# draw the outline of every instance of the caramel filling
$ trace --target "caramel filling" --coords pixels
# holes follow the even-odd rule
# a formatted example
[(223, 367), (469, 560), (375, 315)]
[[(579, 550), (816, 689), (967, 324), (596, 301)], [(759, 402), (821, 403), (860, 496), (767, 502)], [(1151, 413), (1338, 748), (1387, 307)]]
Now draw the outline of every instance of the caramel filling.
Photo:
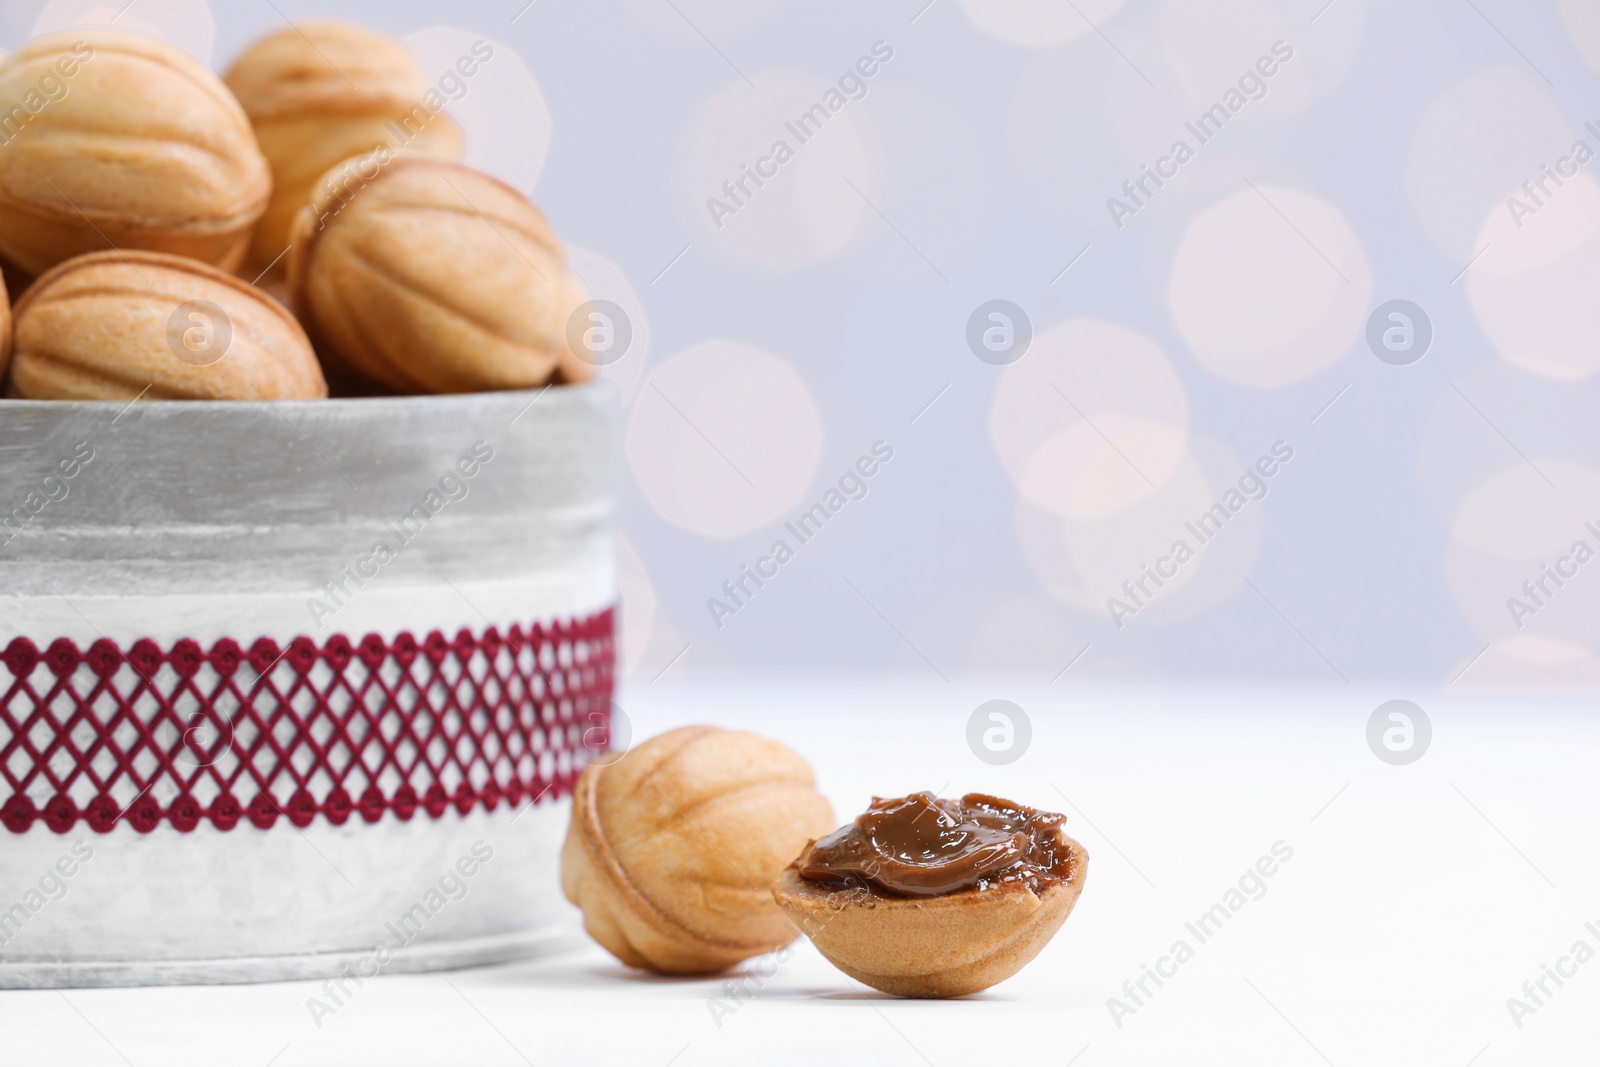
[(902, 798), (877, 798), (857, 820), (812, 843), (794, 864), (802, 878), (837, 888), (861, 887), (888, 896), (927, 897), (1020, 884), (1036, 892), (1048, 884), (1071, 878), (1071, 854), (1058, 832), (1066, 817), (981, 794), (969, 794), (958, 800), (941, 799), (924, 790)]

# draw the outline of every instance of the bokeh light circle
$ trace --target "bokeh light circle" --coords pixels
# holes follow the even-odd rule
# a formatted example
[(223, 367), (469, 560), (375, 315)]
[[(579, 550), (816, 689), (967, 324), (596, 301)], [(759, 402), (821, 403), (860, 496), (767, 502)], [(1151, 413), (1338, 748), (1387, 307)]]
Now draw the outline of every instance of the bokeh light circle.
[(1535, 635), (1593, 650), (1600, 646), (1600, 532), (1600, 471), (1572, 462), (1537, 455), (1486, 478), (1465, 497), (1452, 525), (1444, 557), (1444, 572), (1449, 590), (1467, 624), (1484, 641), (1502, 641), (1522, 635)]
[(1028, 504), (1065, 518), (1083, 520), (1107, 517), (1132, 507), (1153, 494), (1172, 477), (1184, 455), (1189, 424), (1189, 402), (1174, 370), (1156, 342), (1124, 327), (1094, 319), (1074, 319), (1035, 336), (1026, 357), (1004, 369), (990, 408), (989, 434), (1004, 468)]
[(166, 0), (160, 3), (129, 4), (124, 0), (51, 0), (43, 5), (31, 28), (30, 37), (81, 27), (106, 27), (158, 38), (182, 50), (209, 67), (212, 59), (216, 34), (215, 18), (207, 0)]
[(633, 406), (626, 436), (626, 453), (641, 490), (664, 519), (701, 535), (731, 539), (771, 523), (798, 505), (816, 473), (823, 446), (823, 423), (807, 385), (786, 360), (760, 349), (730, 341), (711, 340), (676, 354), (651, 371)]
[(1486, 216), (1494, 207), (1503, 210), (1505, 198), (1538, 170), (1538, 163), (1571, 143), (1575, 131), (1537, 78), (1512, 60), (1478, 72), (1445, 89), (1425, 109), (1413, 135), (1405, 170), (1406, 190), (1412, 211), (1438, 250), (1464, 268), (1483, 247), (1476, 243)]
[(594, 368), (596, 376), (614, 383), (619, 387), (624, 402), (631, 400), (637, 388), (650, 353), (652, 338), (648, 315), (641, 299), (623, 270), (613, 261), (590, 250), (576, 246), (567, 246), (568, 268), (590, 299), (605, 300), (621, 306), (628, 319), (632, 335), (627, 351), (619, 360)]
[[(1302, 110), (1312, 97), (1312, 76), (1307, 49), (1296, 49), (1292, 42), (1297, 35), (1291, 31), (1283, 14), (1262, 0), (1209, 0), (1203, 5), (1181, 0), (1169, 0), (1161, 12), (1159, 27), (1162, 49), (1191, 103), (1202, 108), (1219, 102), (1228, 91), (1237, 91), (1244, 100), (1235, 117), (1252, 124), (1284, 117)], [(1265, 55), (1270, 77), (1255, 66)]]
[(1167, 298), (1178, 329), (1203, 366), (1224, 378), (1260, 389), (1278, 388), (1307, 378), (1341, 358), (1359, 337), (1368, 316), (1372, 284), (1369, 265), (1358, 238), (1341, 212), (1323, 199), (1299, 190), (1263, 183), (1233, 194), (1203, 210), (1188, 226), (1173, 260)]
[(1524, 694), (1537, 692), (1555, 695), (1592, 694), (1600, 691), (1600, 656), (1578, 645), (1536, 634), (1524, 633), (1494, 642), (1470, 658), (1465, 658), (1451, 670), (1452, 688), (1458, 690)]
[[(543, 169), (553, 133), (553, 119), (539, 85), (519, 54), (510, 46), (472, 31), (438, 25), (404, 37), (430, 84), (439, 87), (447, 102), (446, 113), (464, 130), (465, 162), (526, 193), (532, 192)], [(467, 77), (460, 65), (465, 57), (474, 73)], [(493, 52), (487, 60), (478, 61), (485, 47)]]
[(974, 26), (981, 31), (1010, 44), (1033, 48), (1042, 48), (1061, 44), (1094, 30), (1122, 7), (1123, 0), (1079, 0), (1075, 3), (1060, 3), (1053, 0), (959, 0), (960, 7)]
[(1485, 334), (1505, 361), (1528, 372), (1564, 380), (1578, 380), (1600, 371), (1600, 251), (1600, 182), (1580, 171), (1557, 188), (1547, 181), (1545, 187), (1551, 195), (1534, 198), (1514, 190), (1515, 204), (1500, 204), (1490, 210), (1478, 237), (1478, 247), (1487, 250), (1466, 276), (1466, 285), (1471, 305)]
[(1563, 25), (1586, 64), (1594, 71), (1600, 72), (1600, 6), (1596, 6), (1591, 0), (1557, 0), (1556, 5)]
[(1494, 359), (1441, 385), (1425, 424), (1416, 459), (1422, 486), (1442, 526), (1447, 529), (1455, 522), (1468, 496), (1494, 475), (1521, 460), (1496, 427), (1504, 431), (1525, 454), (1572, 459), (1592, 454), (1592, 428), (1600, 425), (1600, 396), (1592, 389), (1575, 387), (1558, 379), (1532, 376), (1504, 361)]
[(831, 81), (782, 69), (751, 73), (752, 85), (738, 80), (704, 102), (687, 123), (678, 145), (674, 185), (678, 203), (697, 246), (717, 250), (738, 262), (769, 272), (793, 271), (826, 260), (851, 244), (868, 218), (878, 219), (871, 206), (881, 192), (881, 146), (863, 99), (853, 99)]
[[(1263, 542), (1268, 499), (1293, 466), (1279, 466), (1273, 478), (1261, 480), (1262, 491), (1229, 497), (1247, 471), (1247, 464), (1217, 442), (1191, 434), (1190, 446), (1165, 484), (1137, 504), (1109, 516), (1089, 519), (1063, 518), (1020, 500), (1015, 519), (1018, 539), (1033, 570), (1052, 595), (1076, 608), (1097, 614), (1113, 628), (1174, 622), (1195, 617), (1241, 590)], [(1238, 503), (1225, 522), (1196, 525), (1214, 506)], [(1134, 611), (1113, 619), (1112, 599)], [(1189, 558), (1179, 561), (1176, 545), (1186, 544)], [(1148, 575), (1151, 571), (1167, 571), (1159, 583)]]

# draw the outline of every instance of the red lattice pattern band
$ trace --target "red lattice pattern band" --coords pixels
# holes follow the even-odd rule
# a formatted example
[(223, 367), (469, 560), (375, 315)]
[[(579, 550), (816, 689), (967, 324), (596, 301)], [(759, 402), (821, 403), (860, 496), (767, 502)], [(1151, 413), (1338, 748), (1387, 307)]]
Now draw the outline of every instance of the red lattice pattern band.
[(243, 820), (264, 830), (282, 819), (303, 828), (319, 817), (339, 826), (356, 816), (374, 824), (389, 813), (400, 820), (531, 802), (568, 792), (582, 766), (576, 755), (606, 746), (614, 676), (614, 608), (586, 618), (476, 633), (463, 628), (452, 640), (435, 630), (419, 641), (405, 631), (389, 642), (372, 633), (357, 642), (336, 634), (319, 643), (300, 635), (285, 648), (264, 637), (246, 649), (226, 637), (205, 650), (193, 640), (181, 639), (166, 649), (145, 638), (125, 649), (103, 638), (82, 652), (72, 640), (56, 639), (43, 652), (28, 638), (15, 638), (0, 659), (0, 743), (0, 825), (12, 833), (25, 833), (38, 821), (64, 835), (82, 820), (95, 832), (107, 833), (121, 820), (146, 833), (164, 821), (184, 833), (204, 822), (229, 831)]

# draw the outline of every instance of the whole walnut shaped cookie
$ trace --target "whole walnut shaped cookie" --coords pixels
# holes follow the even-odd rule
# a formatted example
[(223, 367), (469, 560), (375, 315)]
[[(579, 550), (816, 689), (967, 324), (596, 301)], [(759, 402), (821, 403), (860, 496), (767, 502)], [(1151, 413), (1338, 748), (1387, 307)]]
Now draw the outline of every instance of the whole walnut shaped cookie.
[(115, 248), (170, 252), (233, 270), (241, 260), (271, 192), (271, 174), (242, 108), (221, 81), (194, 58), (160, 41), (114, 30), (88, 29), (37, 37), (0, 63), (0, 98), (8, 109), (0, 134), (0, 255), (22, 274), (32, 277), (75, 255)]
[(582, 909), (589, 933), (624, 964), (675, 974), (712, 973), (792, 943), (797, 933), (772, 900), (771, 884), (802, 846), (834, 824), (831, 807), (815, 789), (812, 771), (801, 756), (779, 743), (745, 732), (696, 725), (661, 734), (631, 751), (617, 763), (586, 768), (575, 787), (572, 819), (562, 856), (562, 886), (569, 900)]
[(542, 213), (521, 193), (487, 175), (464, 166), (380, 150), (342, 164), (319, 181), (316, 196), (296, 219), (289, 256), (289, 289), (294, 308), (325, 360), (339, 373), (351, 373), (390, 390), (407, 393), (449, 393), (539, 387), (575, 363), (567, 349), (567, 325), (584, 296), (565, 270), (565, 253)]
[(310, 343), (288, 310), (263, 292), (222, 271), (190, 259), (151, 252), (105, 252), (75, 258), (42, 275), (18, 300), (15, 310), (15, 344), (4, 393), (13, 399), (132, 400), (142, 395), (150, 399), (312, 399), (327, 396), (327, 387)]
[[(446, 100), (429, 82), (405, 45), (392, 37), (348, 22), (324, 19), (300, 22), (259, 39), (238, 58), (223, 79), (244, 107), (273, 173), (273, 196), (255, 231), (243, 274), (277, 281), (285, 271), (281, 261), (296, 213), (311, 199), (318, 179), (338, 162), (382, 146), (436, 158), (459, 160), (462, 150), (461, 132), (443, 112)], [(481, 41), (459, 64), (471, 70), (493, 56), (493, 46)]]

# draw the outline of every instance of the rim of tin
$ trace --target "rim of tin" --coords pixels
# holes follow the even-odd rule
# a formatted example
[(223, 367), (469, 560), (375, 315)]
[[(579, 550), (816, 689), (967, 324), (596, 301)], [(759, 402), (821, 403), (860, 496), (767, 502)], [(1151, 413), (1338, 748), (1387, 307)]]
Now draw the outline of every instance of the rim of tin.
[[(612, 603), (618, 408), (614, 385), (593, 383), (502, 392), (288, 401), (0, 401), (0, 566), (0, 637), (25, 635), (44, 647), (60, 636), (86, 645), (102, 634), (125, 645), (136, 639), (288, 638), (322, 622), (355, 635), (477, 626), (592, 613)], [(312, 614), (312, 596), (339, 615)], [(381, 574), (369, 591), (349, 596)], [(181, 606), (157, 598), (189, 597)], [(73, 609), (96, 621), (97, 633)]]
[(0, 398), (0, 414), (29, 411), (108, 412), (138, 406), (167, 412), (186, 409), (211, 412), (219, 410), (242, 411), (287, 410), (294, 413), (344, 409), (443, 407), (480, 405), (492, 407), (495, 400), (505, 400), (506, 406), (537, 401), (548, 393), (552, 394), (552, 402), (562, 402), (569, 394), (586, 399), (598, 399), (616, 394), (617, 386), (606, 379), (597, 378), (588, 382), (571, 384), (550, 384), (537, 388), (460, 393), (381, 396), (335, 397), (316, 399), (254, 400), (211, 399), (55, 400)]

